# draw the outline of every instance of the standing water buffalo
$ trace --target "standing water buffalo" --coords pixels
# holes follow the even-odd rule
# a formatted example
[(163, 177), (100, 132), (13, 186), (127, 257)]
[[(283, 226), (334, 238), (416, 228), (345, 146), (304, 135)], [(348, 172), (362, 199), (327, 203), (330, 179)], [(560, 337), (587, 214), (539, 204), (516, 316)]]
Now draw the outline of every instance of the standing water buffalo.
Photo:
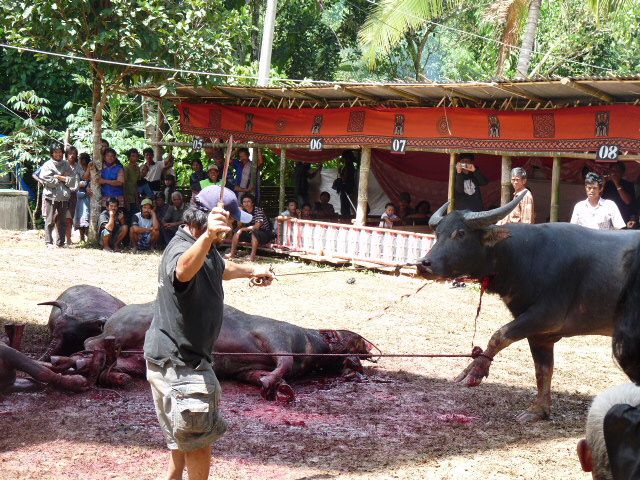
[[(274, 400), (279, 394), (290, 400), (295, 396), (285, 379), (299, 378), (317, 372), (339, 372), (343, 370), (361, 371), (359, 357), (370, 354), (373, 345), (357, 334), (346, 330), (322, 330), (306, 329), (284, 322), (264, 317), (247, 314), (225, 304), (222, 325), (219, 336), (214, 345), (214, 372), (222, 379), (228, 378), (260, 386), (263, 397)], [(144, 375), (145, 365), (141, 354), (127, 354), (126, 350), (142, 349), (145, 334), (151, 323), (153, 315), (153, 301), (145, 304), (125, 306), (113, 314), (106, 322), (102, 334), (85, 340), (85, 350), (101, 350), (107, 337), (115, 337), (115, 343), (126, 353), (118, 360), (117, 370), (134, 375)], [(268, 355), (274, 353), (329, 353), (354, 354), (354, 357), (301, 357)], [(223, 353), (246, 353), (246, 355), (227, 356)], [(262, 352), (266, 355), (254, 355)]]
[(521, 199), (521, 195), (502, 207), (484, 212), (453, 211), (444, 217), (448, 204), (443, 205), (431, 218), (430, 225), (435, 229), (436, 243), (424, 258), (420, 260), (419, 271), (449, 278), (465, 275), (480, 279), (489, 279), (488, 291), (499, 294), (515, 318), (493, 334), (483, 355), (475, 359), (455, 380), (476, 387), (488, 374), (493, 356), (512, 343), (527, 338), (535, 365), (537, 397), (531, 406), (517, 417), (521, 422), (548, 418), (551, 408), (551, 385), (554, 344), (563, 337), (582, 335), (612, 335), (617, 301), (628, 276), (632, 260), (640, 243), (640, 231), (598, 231), (567, 223), (493, 225), (507, 215)]
[(49, 319), (48, 325), (52, 338), (50, 345), (40, 360), (47, 360), (52, 355), (68, 355), (83, 349), (83, 343), (86, 338), (100, 334), (105, 321), (117, 310), (124, 306), (123, 302), (98, 287), (86, 285), (76, 285), (65, 290), (56, 300), (39, 303), (39, 305), (49, 305), (53, 306)]

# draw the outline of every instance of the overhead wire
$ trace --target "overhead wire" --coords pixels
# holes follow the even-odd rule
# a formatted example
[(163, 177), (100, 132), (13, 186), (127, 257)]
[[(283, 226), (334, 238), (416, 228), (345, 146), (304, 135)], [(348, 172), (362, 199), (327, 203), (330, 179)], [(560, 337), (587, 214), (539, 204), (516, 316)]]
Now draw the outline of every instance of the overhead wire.
[[(88, 57), (78, 55), (66, 54), (22, 46), (18, 46), (4, 43), (0, 43), (0, 47), (10, 49), (21, 51), (27, 51), (33, 53), (58, 57), (76, 61), (78, 60), (97, 63), (141, 69), (150, 70), (206, 76), (223, 78), (238, 79), (252, 79), (257, 80), (258, 76), (237, 74), (230, 74), (178, 68), (158, 66), (141, 63), (132, 63)], [(308, 79), (296, 79), (280, 77), (271, 77), (270, 81), (297, 83), (309, 83), (329, 85), (344, 84), (358, 84), (358, 82), (350, 81), (335, 81)], [(370, 82), (373, 83), (381, 83), (379, 82)]]

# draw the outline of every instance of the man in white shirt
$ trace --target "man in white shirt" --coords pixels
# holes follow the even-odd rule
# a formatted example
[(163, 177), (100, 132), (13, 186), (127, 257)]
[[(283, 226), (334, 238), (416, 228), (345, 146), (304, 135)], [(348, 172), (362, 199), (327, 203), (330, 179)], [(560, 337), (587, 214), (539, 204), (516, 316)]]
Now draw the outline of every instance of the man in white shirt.
[(577, 203), (574, 208), (570, 223), (572, 223), (584, 226), (588, 228), (604, 230), (617, 229), (623, 229), (626, 225), (617, 206), (613, 201), (602, 199), (601, 196), (604, 185), (604, 179), (595, 173), (589, 172), (585, 178), (585, 188), (587, 195), (587, 199)]
[(152, 191), (157, 192), (162, 189), (162, 180), (166, 174), (171, 174), (175, 176), (173, 169), (173, 158), (171, 154), (168, 155), (167, 160), (160, 160), (154, 161), (154, 153), (153, 149), (148, 147), (143, 150), (143, 154), (145, 159), (145, 163), (141, 169), (141, 176), (147, 180)]

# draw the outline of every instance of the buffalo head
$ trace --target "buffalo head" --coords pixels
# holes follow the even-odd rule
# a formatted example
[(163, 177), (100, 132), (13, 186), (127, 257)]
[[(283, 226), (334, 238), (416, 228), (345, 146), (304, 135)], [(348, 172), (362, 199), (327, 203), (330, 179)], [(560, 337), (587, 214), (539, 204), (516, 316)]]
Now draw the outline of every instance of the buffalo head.
[(480, 212), (460, 211), (454, 211), (445, 216), (449, 204), (447, 202), (432, 215), (429, 224), (435, 231), (436, 242), (426, 256), (419, 260), (418, 272), (424, 275), (431, 274), (442, 277), (453, 278), (464, 275), (480, 278), (492, 274), (492, 267), (488, 256), (491, 248), (511, 235), (508, 228), (496, 226), (495, 223), (510, 213), (522, 199), (524, 195), (520, 195), (504, 206), (492, 210)]

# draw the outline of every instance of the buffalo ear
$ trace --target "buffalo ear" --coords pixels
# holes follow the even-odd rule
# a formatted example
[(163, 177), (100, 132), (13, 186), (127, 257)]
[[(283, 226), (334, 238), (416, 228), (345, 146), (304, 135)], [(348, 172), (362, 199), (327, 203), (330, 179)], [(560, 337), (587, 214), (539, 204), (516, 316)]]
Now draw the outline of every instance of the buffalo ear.
[(510, 237), (511, 233), (507, 228), (501, 227), (493, 226), (485, 229), (482, 238), (482, 243), (486, 246), (493, 247), (498, 243)]

